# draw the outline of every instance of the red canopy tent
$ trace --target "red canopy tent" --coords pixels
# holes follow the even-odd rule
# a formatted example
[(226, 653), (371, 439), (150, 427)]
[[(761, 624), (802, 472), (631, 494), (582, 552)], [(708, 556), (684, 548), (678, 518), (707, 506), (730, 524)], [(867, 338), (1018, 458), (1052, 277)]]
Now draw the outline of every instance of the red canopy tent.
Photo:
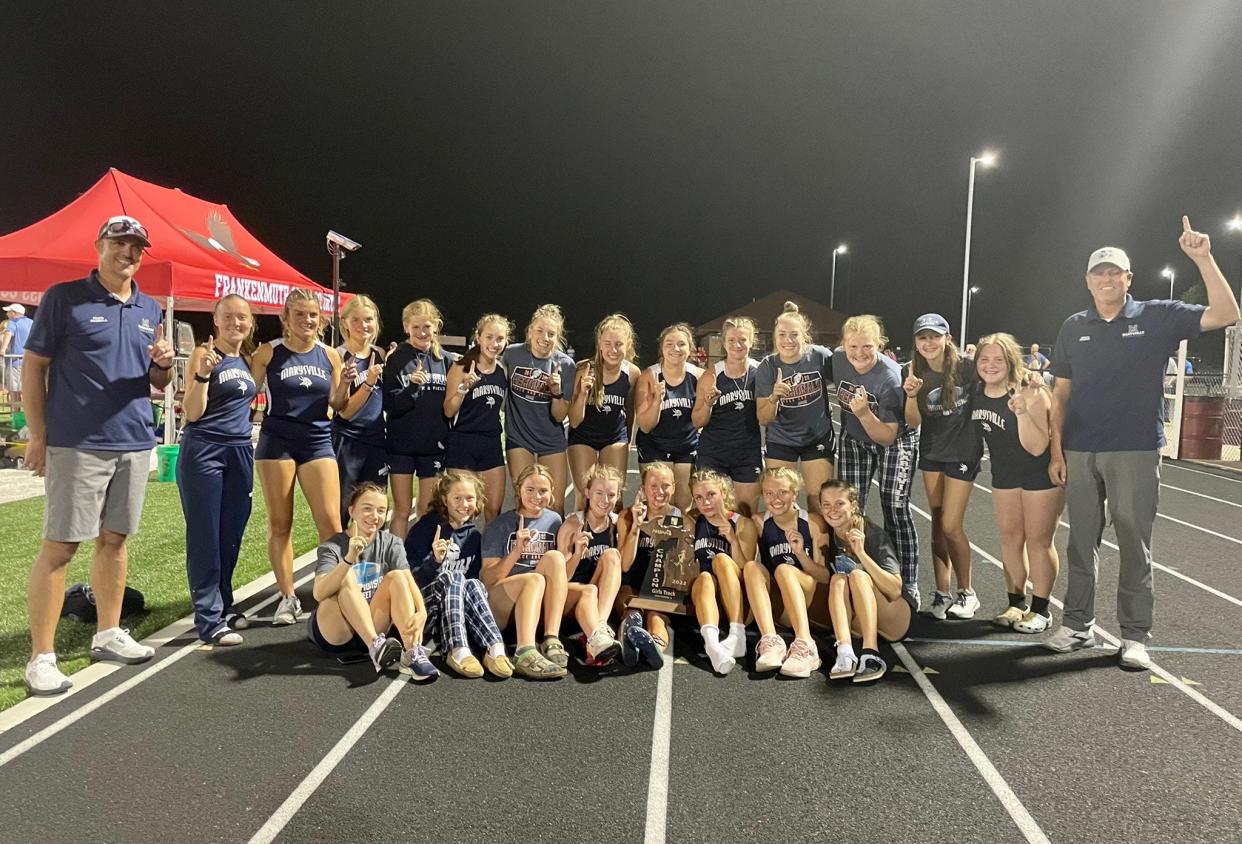
[(315, 291), (325, 312), (332, 312), (332, 294), (271, 252), (241, 225), (226, 205), (213, 203), (111, 169), (95, 185), (64, 208), (37, 223), (0, 238), (0, 299), (37, 305), (44, 290), (57, 282), (83, 277), (98, 264), (93, 244), (103, 220), (122, 213), (139, 219), (148, 230), (152, 246), (147, 250), (137, 281), (144, 292), (162, 301), (168, 309), (207, 311), (218, 297), (232, 292), (244, 296), (258, 313), (278, 313), (291, 289), (298, 287)]

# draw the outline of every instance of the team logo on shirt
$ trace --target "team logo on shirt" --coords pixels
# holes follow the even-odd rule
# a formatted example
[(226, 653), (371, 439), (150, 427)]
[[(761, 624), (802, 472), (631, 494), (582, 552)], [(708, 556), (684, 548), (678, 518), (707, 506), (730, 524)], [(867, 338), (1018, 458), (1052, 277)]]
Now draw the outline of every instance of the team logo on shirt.
[(666, 396), (661, 402), (661, 411), (670, 410), (673, 417), (678, 418), (682, 415), (682, 410), (689, 410), (693, 408), (694, 400), (689, 398), (675, 397), (670, 397)]
[(351, 565), (365, 600), (370, 603), (382, 579), (381, 569), (377, 562), (360, 561)]
[(805, 407), (815, 402), (822, 395), (822, 386), (821, 377), (818, 372), (799, 372), (785, 382), (791, 385), (790, 391), (780, 400), (780, 407), (790, 408)]
[(1128, 324), (1126, 331), (1121, 336), (1125, 338), (1141, 336), (1145, 336), (1145, 331), (1140, 329), (1138, 324)]
[[(849, 405), (860, 385), (857, 385), (847, 381), (841, 381), (838, 386), (837, 399), (843, 411), (852, 414)], [(868, 392), (868, 404), (873, 414), (877, 413), (879, 409), (879, 403), (875, 397)]]
[(475, 561), (475, 554), (461, 557), (461, 549), (457, 542), (450, 540), (447, 552), (439, 570), (443, 573), (460, 573), (464, 574)]
[(286, 367), (280, 371), (279, 376), (280, 380), (285, 381), (297, 378), (297, 383), (301, 387), (308, 388), (312, 386), (311, 378), (317, 378), (325, 382), (329, 381), (329, 373), (321, 367), (302, 364), (295, 364)]
[(230, 382), (235, 382), (240, 394), (245, 394), (250, 391), (247, 385), (254, 386), (254, 381), (249, 371), (244, 368), (238, 367), (231, 367), (220, 372), (217, 378), (217, 383), (222, 386)]
[(552, 397), (549, 373), (540, 369), (529, 366), (516, 366), (510, 374), (509, 383), (510, 389), (515, 396), (529, 402), (540, 403), (548, 403)]
[[(532, 535), (526, 546), (518, 559), (537, 563), (548, 551), (555, 549), (555, 534), (545, 531), (538, 530), (530, 529)], [(517, 541), (517, 535), (516, 530), (509, 534), (506, 544), (506, 554), (510, 552), (515, 548)]]
[(152, 325), (149, 319), (144, 317), (141, 320), (138, 326), (139, 330), (151, 334), (155, 334), (156, 327)]
[(991, 432), (994, 426), (1002, 431), (1006, 430), (1005, 420), (1000, 415), (993, 411), (987, 409), (980, 408), (973, 410), (971, 417), (972, 421), (979, 422), (982, 428), (987, 431)]

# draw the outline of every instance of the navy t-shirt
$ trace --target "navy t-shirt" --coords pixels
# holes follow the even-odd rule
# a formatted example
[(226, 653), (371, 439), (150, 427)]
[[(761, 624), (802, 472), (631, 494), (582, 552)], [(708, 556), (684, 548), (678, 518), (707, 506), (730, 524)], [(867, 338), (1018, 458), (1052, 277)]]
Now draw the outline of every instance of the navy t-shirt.
[(207, 386), (207, 403), (203, 413), (198, 420), (185, 423), (185, 433), (200, 436), (209, 442), (232, 445), (248, 445), (251, 440), (251, 424), (250, 407), (257, 393), (256, 385), (249, 370), (248, 363), (239, 356), (221, 355), (221, 360), (209, 375), (210, 380)]
[[(386, 414), (386, 447), (389, 452), (406, 455), (430, 455), (443, 454), (448, 424), (443, 412), (448, 367), (459, 358), (457, 354), (445, 350), (438, 359), (430, 350), (419, 350), (407, 341), (400, 344), (386, 360), (383, 375), (383, 408)], [(427, 375), (427, 383), (420, 385), (410, 379), (420, 367)]]
[(1200, 319), (1206, 307), (1170, 300), (1137, 301), (1128, 295), (1120, 315), (1110, 321), (1103, 320), (1093, 306), (1066, 319), (1059, 333), (1051, 370), (1054, 376), (1070, 380), (1073, 385), (1063, 421), (1062, 447), (1067, 450), (1087, 452), (1148, 451), (1160, 449), (1165, 443), (1161, 414), (1164, 372), (1168, 359), (1182, 339), (1192, 339), (1200, 334)]
[(975, 368), (969, 361), (964, 360), (959, 363), (953, 399), (951, 403), (945, 394), (943, 373), (928, 369), (922, 374), (923, 384), (920, 393), (926, 409), (920, 408), (922, 419), (920, 434), (920, 456), (926, 460), (945, 463), (976, 462), (981, 456), (981, 445), (970, 420), (973, 395), (978, 383)]
[(45, 413), (47, 446), (121, 452), (149, 450), (155, 446), (150, 377), (151, 360), (148, 348), (160, 337), (162, 314), (158, 301), (142, 293), (135, 282), (129, 300), (123, 303), (104, 288), (95, 270), (86, 278), (54, 285), (45, 292), (26, 343), (27, 350), (50, 359)]
[(849, 361), (844, 351), (839, 348), (834, 352), (832, 365), (838, 391), (837, 396), (840, 404), (843, 433), (861, 442), (872, 442), (855, 415), (848, 408), (848, 398), (857, 386), (864, 386), (869, 396), (869, 404), (874, 415), (881, 421), (887, 423), (897, 422), (899, 437), (904, 430), (904, 395), (900, 366), (883, 354), (878, 354), (878, 360), (866, 374), (860, 374)]
[[(413, 525), (404, 542), (407, 558), (413, 567), (413, 573), (419, 586), (426, 587), (442, 572), (459, 572), (468, 578), (478, 578), (482, 566), (481, 534), (474, 522), (468, 522), (454, 530), (447, 519), (439, 513), (429, 511)], [(442, 562), (436, 561), (432, 550), (437, 528), (441, 529), (441, 539), (447, 539), (451, 542), (449, 550)]]
[[(524, 518), (524, 528), (535, 532), (524, 551), (510, 571), (510, 575), (533, 571), (546, 552), (556, 549), (556, 538), (563, 519), (556, 511), (545, 508), (538, 516)], [(515, 509), (501, 514), (488, 525), (482, 543), (483, 558), (504, 558), (516, 545), (519, 515)]]

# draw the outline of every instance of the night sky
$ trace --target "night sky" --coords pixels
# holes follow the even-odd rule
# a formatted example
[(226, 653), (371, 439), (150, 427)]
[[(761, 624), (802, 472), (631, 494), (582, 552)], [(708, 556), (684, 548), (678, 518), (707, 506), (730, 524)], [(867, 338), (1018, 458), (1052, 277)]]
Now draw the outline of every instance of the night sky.
[[(972, 306), (970, 334), (1009, 329), (1025, 342), (1051, 343), (1063, 318), (1088, 303), (1083, 276), (1088, 253), (1108, 243), (1130, 251), (1137, 297), (1167, 296), (1160, 268), (1172, 263), (1183, 291), (1196, 275), (1176, 244), (1183, 212), (1213, 239), (1218, 260), (1237, 288), (1242, 235), (1226, 233), (1223, 222), (1242, 207), (1242, 15), (1236, 2), (876, 2), (332, 3), (5, 3), (0, 31), (0, 232), (12, 231), (56, 211), (112, 167), (228, 205), (247, 227), (295, 266), (322, 283), (331, 277), (323, 233), (333, 227), (365, 245), (342, 266), (350, 290), (370, 292), (381, 304), (388, 337), (397, 337), (400, 305), (430, 295), (447, 313), (446, 333), (465, 333), (483, 308), (503, 310), (522, 324), (540, 301), (558, 301), (567, 311), (572, 342), (585, 351), (596, 319), (617, 308), (634, 317), (649, 361), (658, 328), (675, 320), (702, 322), (781, 286), (827, 302), (831, 248), (843, 241), (851, 250), (838, 264), (838, 309), (882, 314), (896, 343), (908, 347), (912, 318), (932, 309), (959, 323), (968, 158), (990, 147), (1001, 163), (977, 178), (972, 281), (984, 289)], [(1220, 348), (1219, 333), (1199, 353)]]

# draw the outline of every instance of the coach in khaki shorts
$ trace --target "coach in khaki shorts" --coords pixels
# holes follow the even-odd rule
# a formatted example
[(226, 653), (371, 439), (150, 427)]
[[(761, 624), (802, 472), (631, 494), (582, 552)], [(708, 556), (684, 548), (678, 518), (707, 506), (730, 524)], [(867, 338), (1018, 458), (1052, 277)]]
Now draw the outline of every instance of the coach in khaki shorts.
[(133, 279), (150, 244), (145, 228), (134, 218), (120, 216), (105, 221), (95, 242), (99, 267), (86, 278), (55, 285), (45, 292), (24, 351), (25, 395), (30, 435), (25, 464), (38, 475), (46, 475), (44, 540), (27, 585), (28, 612), (33, 648), (24, 679), (32, 694), (50, 695), (66, 692), (72, 684), (58, 669), (53, 646), (65, 588), (66, 570), (81, 541), (96, 539), (91, 578), (98, 609), (98, 630), (92, 642), (91, 658), (137, 663), (151, 659), (154, 649), (139, 644), (118, 626), (127, 570), (126, 538), (138, 529), (145, 494), (150, 452), (155, 443), (150, 397), (151, 386), (161, 389), (171, 381), (172, 347), (161, 335), (162, 315), (157, 301), (140, 292)]

